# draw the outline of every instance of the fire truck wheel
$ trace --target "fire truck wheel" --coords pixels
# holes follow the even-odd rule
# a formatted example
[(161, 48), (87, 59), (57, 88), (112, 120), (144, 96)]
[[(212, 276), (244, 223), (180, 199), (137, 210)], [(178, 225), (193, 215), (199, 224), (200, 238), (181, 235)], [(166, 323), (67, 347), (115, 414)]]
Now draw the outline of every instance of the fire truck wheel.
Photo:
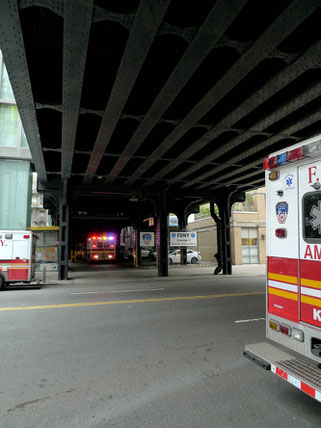
[(0, 276), (0, 290), (3, 290), (5, 287), (5, 282), (3, 277), (2, 276), (1, 274)]

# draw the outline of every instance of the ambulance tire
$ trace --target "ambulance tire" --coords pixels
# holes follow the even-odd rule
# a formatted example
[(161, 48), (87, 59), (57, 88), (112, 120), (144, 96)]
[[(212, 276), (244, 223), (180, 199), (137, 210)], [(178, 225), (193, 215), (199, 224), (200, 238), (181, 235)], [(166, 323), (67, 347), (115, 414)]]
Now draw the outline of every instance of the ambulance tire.
[(192, 257), (191, 262), (193, 264), (197, 264), (198, 262), (198, 258), (194, 257)]
[(5, 289), (5, 281), (2, 275), (0, 275), (0, 291)]

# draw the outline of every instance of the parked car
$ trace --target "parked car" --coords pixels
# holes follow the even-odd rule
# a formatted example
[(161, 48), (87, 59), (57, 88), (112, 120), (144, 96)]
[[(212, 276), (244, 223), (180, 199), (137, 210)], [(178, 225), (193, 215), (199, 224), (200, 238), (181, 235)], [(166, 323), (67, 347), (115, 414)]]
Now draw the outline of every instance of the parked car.
[(150, 248), (146, 247), (141, 247), (141, 257), (144, 258), (149, 258), (150, 256), (151, 251)]
[[(187, 263), (198, 264), (201, 259), (200, 253), (196, 251), (188, 249), (187, 252)], [(179, 249), (169, 253), (169, 263), (171, 264), (176, 263), (180, 263), (180, 249)]]

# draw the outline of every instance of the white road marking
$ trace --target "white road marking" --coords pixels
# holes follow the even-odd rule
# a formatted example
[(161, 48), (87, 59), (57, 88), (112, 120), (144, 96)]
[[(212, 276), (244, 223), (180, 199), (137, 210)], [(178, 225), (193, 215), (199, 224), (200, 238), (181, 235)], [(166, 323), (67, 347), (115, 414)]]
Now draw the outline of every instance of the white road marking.
[(151, 289), (143, 289), (119, 290), (109, 290), (95, 291), (85, 292), (81, 292), (69, 293), (73, 295), (88, 294), (107, 293), (116, 293), (133, 292), (148, 291), (152, 291), (165, 290), (165, 288), (155, 288)]
[(238, 323), (243, 323), (256, 321), (265, 320), (265, 318), (254, 318), (254, 319), (238, 320), (233, 322)]

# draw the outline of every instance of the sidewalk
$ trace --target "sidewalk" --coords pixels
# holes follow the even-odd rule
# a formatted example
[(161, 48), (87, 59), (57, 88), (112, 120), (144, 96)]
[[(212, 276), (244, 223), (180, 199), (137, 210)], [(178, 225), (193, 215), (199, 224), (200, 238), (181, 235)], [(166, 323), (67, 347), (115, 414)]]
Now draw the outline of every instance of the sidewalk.
[[(221, 281), (232, 277), (263, 276), (266, 274), (266, 265), (252, 264), (254, 265), (236, 265), (232, 266), (232, 276), (228, 275), (213, 275), (216, 265), (194, 265), (190, 264), (186, 265), (182, 265), (176, 264), (169, 267), (169, 273), (168, 277), (158, 277), (156, 266), (134, 268), (132, 267), (122, 268), (115, 265), (92, 265), (88, 266), (83, 264), (75, 263), (70, 263), (68, 272), (69, 280), (63, 281), (58, 281), (58, 272), (46, 272), (46, 280), (45, 284), (52, 285), (74, 284), (78, 283), (101, 281), (107, 278), (116, 282), (131, 281), (138, 281), (155, 280), (159, 281), (163, 280), (167, 282), (173, 280), (183, 279), (191, 276), (200, 278), (205, 277), (214, 277)], [(36, 280), (42, 281), (42, 272), (36, 272)]]

